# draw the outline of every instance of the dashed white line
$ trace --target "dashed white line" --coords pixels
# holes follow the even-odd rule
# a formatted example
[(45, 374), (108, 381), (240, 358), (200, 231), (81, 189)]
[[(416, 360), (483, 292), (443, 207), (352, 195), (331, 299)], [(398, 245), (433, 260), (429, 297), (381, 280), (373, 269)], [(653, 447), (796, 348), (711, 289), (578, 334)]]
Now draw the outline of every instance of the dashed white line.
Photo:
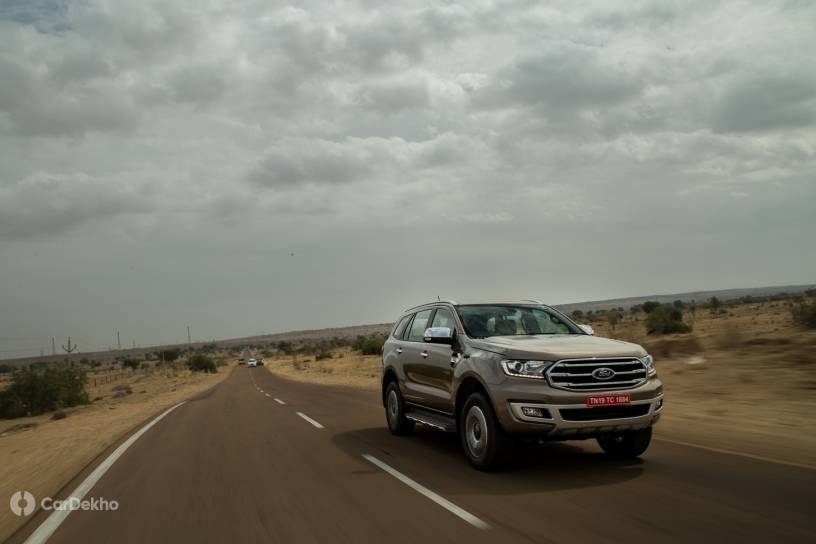
[(368, 454), (362, 454), (364, 458), (381, 469), (439, 505), (460, 518), (474, 526), (480, 529), (488, 529), (491, 527), (487, 523), (441, 496), (425, 487), (373, 456)]
[(271, 397), (272, 396), (268, 393), (265, 393), (266, 398), (267, 397)]
[(278, 398), (274, 398), (274, 399), (277, 403), (281, 405), (285, 405), (286, 403), (282, 400)]
[(297, 415), (314, 426), (319, 429), (324, 429), (323, 425), (308, 416), (301, 412), (297, 412)]
[[(181, 402), (166, 410), (131, 436), (119, 446), (71, 493), (69, 497), (82, 500), (85, 496), (127, 449), (153, 426), (175, 409), (185, 403)], [(40, 544), (45, 543), (72, 511), (68, 508), (53, 511), (39, 527), (26, 539), (25, 544)]]

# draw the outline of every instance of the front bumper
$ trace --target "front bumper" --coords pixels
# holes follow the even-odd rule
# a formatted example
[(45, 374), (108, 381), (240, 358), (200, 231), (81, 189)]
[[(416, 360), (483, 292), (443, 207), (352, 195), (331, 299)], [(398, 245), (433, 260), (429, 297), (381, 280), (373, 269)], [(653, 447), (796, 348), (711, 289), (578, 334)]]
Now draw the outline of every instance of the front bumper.
[[(635, 389), (610, 391), (609, 394), (620, 393), (629, 393), (632, 402), (624, 407), (598, 408), (586, 408), (586, 393), (558, 391), (548, 388), (545, 394), (532, 395), (525, 386), (525, 391), (504, 391), (502, 397), (494, 400), (500, 424), (507, 432), (544, 435), (548, 437), (567, 439), (571, 437), (578, 438), (590, 437), (618, 431), (642, 429), (655, 424), (659, 419), (664, 406), (662, 384), (656, 377)], [(543, 413), (544, 418), (525, 414), (521, 408), (539, 408)], [(608, 393), (604, 391), (592, 391), (592, 395)]]

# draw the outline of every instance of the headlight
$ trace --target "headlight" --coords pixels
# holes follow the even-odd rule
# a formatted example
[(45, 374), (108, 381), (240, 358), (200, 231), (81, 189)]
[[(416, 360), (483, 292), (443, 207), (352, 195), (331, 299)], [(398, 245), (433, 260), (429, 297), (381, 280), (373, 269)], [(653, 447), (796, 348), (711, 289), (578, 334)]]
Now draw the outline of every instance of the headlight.
[(638, 359), (646, 366), (647, 372), (647, 377), (651, 377), (656, 375), (657, 373), (654, 363), (654, 358), (650, 355), (646, 355), (645, 357)]
[(502, 360), (501, 365), (505, 373), (510, 376), (540, 379), (544, 379), (546, 370), (552, 363), (548, 361), (530, 360)]

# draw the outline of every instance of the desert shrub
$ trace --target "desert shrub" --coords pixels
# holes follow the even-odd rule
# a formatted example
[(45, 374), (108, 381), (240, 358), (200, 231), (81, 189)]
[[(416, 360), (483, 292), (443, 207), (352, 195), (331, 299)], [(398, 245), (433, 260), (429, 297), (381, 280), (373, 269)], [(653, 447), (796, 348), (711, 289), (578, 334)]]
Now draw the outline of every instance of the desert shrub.
[(41, 369), (28, 367), (18, 370), (12, 376), (11, 382), (8, 388), (0, 393), (0, 417), (10, 418), (34, 415), (66, 407), (89, 403), (88, 395), (85, 389), (86, 379), (86, 374), (83, 370), (66, 366)]
[(195, 372), (200, 372), (217, 373), (217, 370), (215, 362), (211, 357), (199, 353), (193, 355), (188, 359), (187, 364), (189, 369)]
[(791, 314), (795, 323), (812, 329), (816, 329), (816, 302), (812, 302), (810, 303), (802, 303), (795, 305), (791, 308)]
[(53, 420), (58, 420), (65, 419), (67, 416), (66, 412), (62, 410), (58, 410), (53, 413), (53, 414), (51, 418)]
[(331, 352), (325, 351), (321, 352), (318, 352), (315, 356), (315, 360), (318, 361), (328, 359), (332, 359), (333, 356)]
[(162, 350), (156, 353), (158, 359), (167, 362), (172, 362), (178, 359), (181, 354), (178, 349), (168, 349), (166, 350)]
[(572, 312), (571, 317), (576, 320), (581, 320), (584, 316), (584, 312), (580, 310), (576, 310)]
[(121, 361), (121, 363), (124, 368), (129, 368), (134, 371), (138, 369), (142, 361), (127, 359), (125, 359)]
[(673, 301), (673, 306), (676, 308), (680, 309), (684, 309), (686, 306), (686, 305), (682, 300), (678, 299), (678, 300)]
[(661, 334), (684, 333), (691, 331), (691, 327), (683, 322), (683, 315), (682, 311), (676, 308), (669, 308), (662, 306), (658, 306), (650, 311), (646, 322), (646, 326), (648, 334)]
[(353, 349), (359, 351), (364, 355), (378, 355), (382, 353), (382, 349), (384, 342), (384, 338), (376, 336), (364, 337), (366, 336), (359, 336), (352, 346)]
[(0, 364), (0, 374), (9, 373), (13, 372), (14, 368), (12, 366), (5, 364)]
[(714, 312), (719, 309), (722, 305), (722, 302), (715, 295), (708, 300), (708, 305), (710, 309)]
[(120, 384), (113, 387), (113, 391), (119, 393), (123, 393), (124, 395), (131, 394), (132, 394), (132, 389), (130, 385), (124, 384)]
[(656, 309), (661, 307), (660, 303), (656, 301), (647, 301), (642, 304), (642, 309), (645, 313), (650, 314)]

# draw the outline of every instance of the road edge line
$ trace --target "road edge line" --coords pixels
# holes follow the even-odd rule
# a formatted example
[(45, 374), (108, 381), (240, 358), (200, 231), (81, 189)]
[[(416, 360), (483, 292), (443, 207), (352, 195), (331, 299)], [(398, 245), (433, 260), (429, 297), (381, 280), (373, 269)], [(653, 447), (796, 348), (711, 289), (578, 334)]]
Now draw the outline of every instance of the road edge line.
[[(132, 435), (118, 447), (101, 463), (86, 478), (65, 500), (75, 497), (81, 501), (85, 496), (126, 450), (151, 428), (167, 415), (188, 401), (184, 400), (167, 409)], [(65, 510), (54, 510), (26, 540), (24, 544), (44, 544), (49, 539), (71, 512), (70, 508)]]
[(663, 438), (654, 438), (655, 441), (663, 442), (710, 451), (717, 453), (737, 456), (770, 463), (810, 470), (816, 470), (816, 466), (788, 461), (776, 459), (748, 453), (708, 446), (687, 442)]

